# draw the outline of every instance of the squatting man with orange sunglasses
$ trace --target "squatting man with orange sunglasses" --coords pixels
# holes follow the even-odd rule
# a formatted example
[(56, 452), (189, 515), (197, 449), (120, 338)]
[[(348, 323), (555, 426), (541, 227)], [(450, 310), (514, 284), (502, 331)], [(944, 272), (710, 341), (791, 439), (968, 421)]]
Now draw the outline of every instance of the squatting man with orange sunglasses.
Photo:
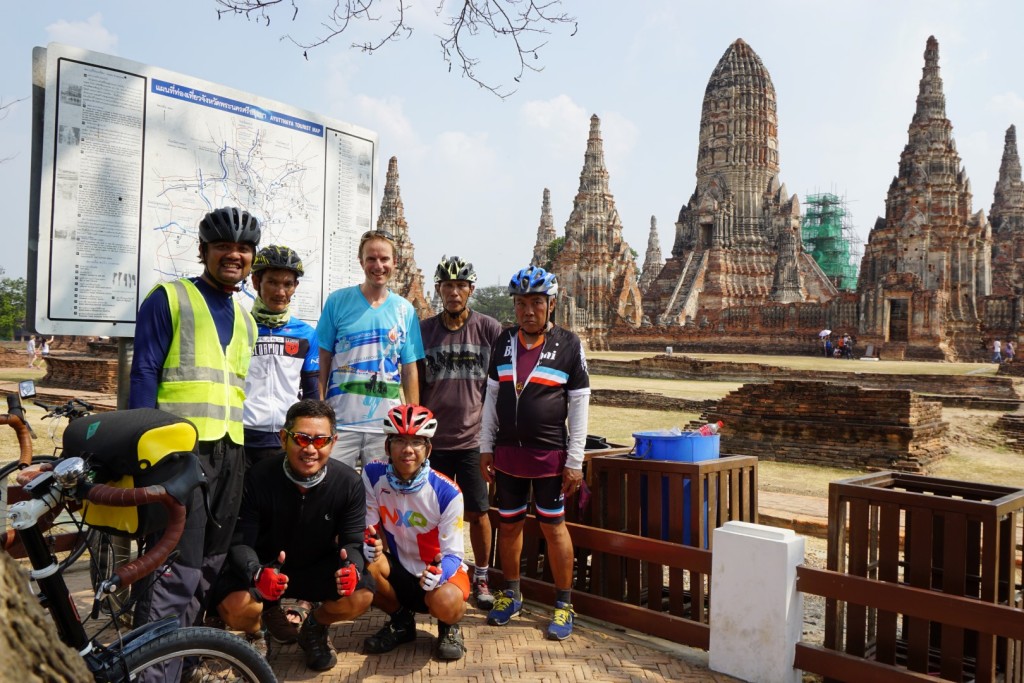
[(283, 597), (321, 604), (298, 626), (288, 623), (277, 624), (272, 634), (276, 642), (299, 642), (308, 668), (321, 672), (332, 668), (338, 660), (327, 630), (332, 623), (354, 620), (370, 607), (376, 586), (373, 576), (366, 572), (362, 549), (366, 515), (366, 496), (360, 475), (350, 467), (335, 463), (328, 465), (336, 436), (336, 415), (329, 403), (304, 399), (289, 408), (281, 437), (284, 453), (262, 459), (246, 472), (242, 504), (225, 568), (211, 592), (211, 601), (228, 627), (245, 633), (248, 641), (265, 654), (271, 639), (261, 624), (261, 615), (284, 614), (274, 608)]

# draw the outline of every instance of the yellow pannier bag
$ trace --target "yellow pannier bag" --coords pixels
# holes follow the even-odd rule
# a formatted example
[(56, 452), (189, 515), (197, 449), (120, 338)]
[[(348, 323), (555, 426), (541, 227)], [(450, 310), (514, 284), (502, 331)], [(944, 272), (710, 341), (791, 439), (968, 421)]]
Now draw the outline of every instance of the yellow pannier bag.
[[(89, 468), (92, 481), (126, 489), (166, 483), (186, 472), (198, 442), (197, 430), (191, 422), (162, 410), (143, 408), (97, 414), (72, 421), (65, 431), (63, 457), (83, 457)], [(91, 526), (117, 535), (140, 537), (160, 530), (166, 526), (166, 513), (160, 505), (153, 504), (136, 507), (116, 507), (85, 502), (82, 519)]]

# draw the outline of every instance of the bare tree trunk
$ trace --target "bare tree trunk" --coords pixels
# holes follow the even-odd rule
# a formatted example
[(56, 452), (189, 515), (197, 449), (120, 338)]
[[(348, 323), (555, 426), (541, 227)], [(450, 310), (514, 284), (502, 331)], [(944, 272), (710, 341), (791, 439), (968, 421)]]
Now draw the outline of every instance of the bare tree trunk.
[(26, 683), (61, 681), (85, 682), (93, 680), (81, 657), (71, 648), (60, 642), (53, 624), (29, 589), (29, 584), (26, 574), (10, 556), (0, 551), (0, 611), (0, 671), (4, 680)]

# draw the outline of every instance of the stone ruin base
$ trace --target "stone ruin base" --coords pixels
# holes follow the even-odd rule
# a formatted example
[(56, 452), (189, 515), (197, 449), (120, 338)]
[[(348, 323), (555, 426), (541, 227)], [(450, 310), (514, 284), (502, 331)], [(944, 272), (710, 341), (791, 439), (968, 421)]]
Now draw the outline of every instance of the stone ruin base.
[(592, 389), (590, 403), (592, 405), (664, 411), (676, 411), (694, 413), (699, 413), (712, 408), (716, 405), (717, 401), (713, 399), (697, 400), (665, 396), (660, 394), (637, 390)]
[(116, 395), (118, 386), (118, 365), (116, 357), (108, 358), (73, 355), (51, 355), (46, 362), (46, 374), (39, 382), (40, 386), (51, 388), (62, 388)]
[(1007, 439), (1006, 446), (1017, 452), (1024, 452), (1024, 414), (1016, 413), (1009, 413), (1003, 415), (996, 421), (995, 426)]
[(948, 455), (949, 449), (942, 441), (949, 425), (941, 419), (941, 403), (924, 399), (907, 390), (872, 390), (853, 385), (809, 381), (783, 380), (765, 384), (747, 384), (723, 398), (716, 406), (703, 414), (700, 423), (722, 420), (721, 452), (731, 454), (754, 455), (764, 460), (856, 469), (882, 469), (924, 473), (928, 465)]

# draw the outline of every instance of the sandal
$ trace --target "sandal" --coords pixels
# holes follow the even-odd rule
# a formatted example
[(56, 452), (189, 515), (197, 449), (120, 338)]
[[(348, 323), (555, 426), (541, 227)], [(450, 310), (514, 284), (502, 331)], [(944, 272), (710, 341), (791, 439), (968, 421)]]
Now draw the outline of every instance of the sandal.
[(289, 644), (297, 642), (299, 626), (305, 620), (312, 609), (312, 604), (299, 600), (285, 607), (280, 603), (265, 608), (262, 615), (263, 625), (267, 630), (271, 638), (275, 641), (282, 644)]

